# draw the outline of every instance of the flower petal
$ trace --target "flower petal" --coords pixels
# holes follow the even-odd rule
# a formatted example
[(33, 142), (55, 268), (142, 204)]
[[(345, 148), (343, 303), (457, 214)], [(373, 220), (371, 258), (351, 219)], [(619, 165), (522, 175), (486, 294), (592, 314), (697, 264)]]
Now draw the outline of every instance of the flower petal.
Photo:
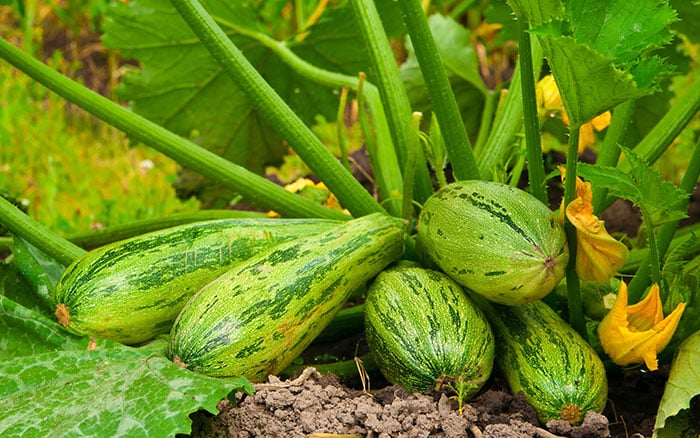
[(663, 310), (660, 295), (659, 285), (654, 284), (645, 298), (636, 304), (629, 306), (627, 310), (628, 316), (628, 320), (631, 326), (638, 331), (644, 331), (650, 329), (663, 320)]
[(624, 263), (628, 254), (628, 250), (626, 246), (608, 234), (603, 222), (592, 213), (593, 209), (592, 205), (581, 198), (577, 198), (567, 206), (566, 211), (567, 218), (577, 228), (577, 248), (576, 269), (577, 273), (582, 280), (593, 280), (601, 283), (607, 281), (615, 275), (617, 271)]
[[(602, 347), (611, 359), (618, 365), (626, 365), (644, 362), (650, 372), (658, 369), (657, 354), (666, 347), (676, 329), (686, 304), (681, 302), (672, 313), (656, 322), (661, 304), (658, 285), (654, 285), (644, 300), (632, 306), (628, 306), (627, 302), (628, 298), (626, 284), (621, 282), (617, 298), (611, 310), (599, 325), (598, 332)], [(647, 329), (639, 330), (642, 327), (650, 327)], [(632, 321), (638, 326), (633, 326)]]

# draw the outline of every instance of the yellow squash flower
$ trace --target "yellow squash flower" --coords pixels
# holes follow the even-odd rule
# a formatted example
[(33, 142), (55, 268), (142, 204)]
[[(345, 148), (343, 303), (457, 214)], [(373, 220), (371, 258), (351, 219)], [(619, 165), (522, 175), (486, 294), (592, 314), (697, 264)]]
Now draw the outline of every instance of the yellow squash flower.
[[(298, 179), (284, 187), (288, 191), (301, 194), (303, 197), (307, 197), (319, 201), (322, 205), (335, 210), (340, 211), (346, 214), (350, 214), (348, 210), (343, 209), (336, 197), (326, 186), (323, 182), (315, 183), (311, 180), (306, 178), (298, 178)], [(268, 211), (267, 216), (272, 218), (280, 216), (276, 211)]]
[[(576, 271), (581, 280), (594, 281), (601, 283), (609, 281), (623, 265), (628, 255), (628, 249), (624, 244), (614, 238), (607, 232), (604, 222), (594, 215), (594, 209), (592, 203), (592, 190), (589, 182), (585, 182), (577, 177), (576, 184), (576, 198), (566, 206), (565, 212), (568, 219), (576, 229), (577, 244)], [(561, 168), (563, 180), (565, 176), (565, 169)]]
[(686, 303), (679, 303), (672, 313), (664, 318), (658, 284), (654, 284), (646, 298), (636, 304), (629, 306), (626, 283), (621, 282), (617, 298), (613, 307), (600, 324), (598, 328), (598, 333), (602, 347), (614, 363), (622, 366), (644, 362), (649, 370), (653, 371), (658, 369), (657, 354), (666, 347), (677, 327), (685, 307)]
[[(560, 113), (564, 123), (569, 127), (569, 121), (559, 91), (552, 75), (547, 75), (540, 80), (536, 86), (536, 92), (539, 110), (540, 115), (544, 117), (553, 117)], [(588, 122), (582, 125), (579, 132), (579, 136), (578, 153), (581, 154), (588, 146), (592, 145), (595, 141), (594, 131), (601, 131), (609, 126), (611, 118), (611, 113), (607, 111)]]

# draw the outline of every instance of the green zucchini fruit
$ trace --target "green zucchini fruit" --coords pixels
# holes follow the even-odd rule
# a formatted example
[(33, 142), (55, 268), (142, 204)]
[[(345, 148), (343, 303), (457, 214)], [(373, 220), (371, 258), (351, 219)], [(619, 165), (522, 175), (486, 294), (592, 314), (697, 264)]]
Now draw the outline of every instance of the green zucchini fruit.
[(464, 384), (466, 399), (477, 393), (489, 377), (493, 366), (495, 345), (491, 329), (483, 313), (466, 294), (460, 285), (443, 273), (417, 266), (400, 264), (379, 274), (370, 286), (365, 304), (365, 326), (367, 342), (382, 373), (392, 384), (400, 385), (411, 391), (438, 390), (445, 384)]
[(519, 306), (506, 306), (487, 303), (483, 300), (482, 304), (496, 336), (496, 363), (503, 372), (513, 393), (523, 392), (529, 403), (536, 410), (539, 420), (544, 424), (550, 420), (566, 420), (573, 424), (581, 422), (588, 411), (602, 412), (607, 400), (607, 378), (603, 363), (591, 346), (544, 302), (539, 301)]
[(130, 344), (140, 343), (168, 331), (187, 300), (206, 284), (216, 278), (232, 265), (276, 244), (310, 234), (326, 232), (338, 226), (342, 221), (310, 219), (222, 219), (192, 223), (144, 234), (94, 249), (70, 265), (61, 276), (51, 297), (56, 309), (56, 316), (61, 324), (77, 332)]
[(198, 373), (219, 377), (243, 376), (252, 381), (262, 381), (270, 374), (281, 372), (312, 342), (337, 313), (354, 290), (361, 286), (402, 255), (404, 239), (403, 221), (379, 213), (374, 213), (345, 223), (323, 233), (282, 243), (235, 266), (199, 291), (186, 305), (173, 325), (168, 356), (177, 364)]
[(566, 238), (562, 224), (550, 209), (530, 194), (514, 187), (487, 181), (460, 181), (445, 186), (430, 197), (423, 206), (417, 227), (417, 246), (447, 274), (460, 284), (494, 302), (509, 305), (518, 305), (539, 299), (551, 292), (563, 277), (569, 256)]

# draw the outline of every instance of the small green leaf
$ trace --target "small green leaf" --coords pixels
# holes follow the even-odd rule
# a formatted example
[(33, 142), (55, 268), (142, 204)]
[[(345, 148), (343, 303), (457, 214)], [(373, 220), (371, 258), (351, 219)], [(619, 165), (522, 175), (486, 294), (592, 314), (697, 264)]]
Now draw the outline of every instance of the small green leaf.
[(549, 22), (562, 19), (564, 16), (564, 6), (561, 0), (509, 0), (507, 1), (517, 18), (527, 18), (529, 22), (530, 26), (537, 26)]
[(636, 184), (639, 188), (639, 199), (631, 199), (635, 204), (646, 207), (651, 214), (655, 226), (663, 223), (682, 219), (687, 217), (685, 203), (689, 195), (671, 182), (662, 180), (658, 172), (647, 163), (641, 159), (630, 149), (621, 146), (623, 152), (631, 164), (631, 174)]
[(250, 384), (243, 381), (215, 379), (195, 374), (176, 365), (165, 357), (166, 341), (158, 340), (139, 348), (127, 347), (117, 343), (103, 340), (92, 341), (87, 337), (69, 333), (56, 323), (0, 295), (0, 402), (4, 406), (0, 429), (1, 436), (171, 436), (192, 431), (189, 414), (201, 409), (217, 414), (216, 404), (232, 391), (250, 391)]
[(676, 14), (667, 1), (645, 0), (635, 3), (635, 8), (630, 8), (627, 0), (570, 0), (565, 3), (558, 0), (509, 0), (516, 14), (524, 14), (529, 21), (531, 32), (539, 37), (558, 87), (572, 127), (577, 128), (601, 113), (627, 100), (647, 95), (657, 91), (661, 78), (672, 70), (659, 58), (650, 57), (650, 52), (669, 43), (673, 36), (669, 27), (676, 19)]
[[(657, 433), (661, 432), (671, 418), (690, 408), (690, 403), (692, 398), (700, 395), (700, 370), (697, 366), (700, 361), (700, 330), (684, 341), (679, 348), (676, 357), (673, 361), (671, 371), (660, 403), (654, 428)], [(659, 434), (659, 436), (671, 436), (669, 435)]]
[(658, 172), (642, 160), (630, 149), (621, 147), (631, 165), (631, 170), (628, 175), (617, 168), (605, 166), (600, 166), (581, 163), (578, 168), (580, 175), (589, 180), (594, 187), (600, 187), (609, 189), (613, 195), (632, 201), (635, 205), (645, 208), (650, 213), (654, 227), (666, 222), (684, 218), (686, 214), (683, 204), (689, 195), (670, 182), (662, 180)]

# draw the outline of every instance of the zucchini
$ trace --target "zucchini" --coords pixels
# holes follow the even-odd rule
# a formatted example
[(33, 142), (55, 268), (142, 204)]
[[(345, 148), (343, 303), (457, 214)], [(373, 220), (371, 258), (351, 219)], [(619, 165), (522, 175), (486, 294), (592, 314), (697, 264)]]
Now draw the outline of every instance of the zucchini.
[(168, 356), (177, 364), (198, 373), (220, 377), (243, 376), (254, 382), (264, 380), (268, 374), (276, 374), (286, 368), (330, 322), (354, 290), (361, 286), (402, 255), (404, 238), (403, 221), (378, 213), (344, 223), (323, 233), (283, 243), (238, 264), (199, 291), (186, 305), (173, 325)]
[(495, 345), (492, 331), (483, 313), (465, 293), (461, 286), (441, 272), (404, 264), (400, 264), (394, 268), (382, 272), (371, 284), (365, 304), (365, 326), (367, 342), (383, 375), (393, 384), (400, 385), (411, 391), (438, 390), (445, 384), (463, 384), (465, 389), (464, 398), (469, 398), (477, 392), (489, 378), (493, 366)]
[(140, 343), (168, 331), (187, 300), (203, 286), (220, 275), (232, 265), (278, 243), (310, 234), (328, 231), (342, 223), (338, 221), (307, 219), (222, 219), (177, 226), (145, 234), (94, 249), (70, 265), (61, 276), (51, 298), (55, 307), (55, 314), (62, 325), (77, 332), (130, 344)]
[(538, 301), (520, 306), (510, 306), (482, 303), (496, 336), (496, 363), (503, 372), (513, 393), (523, 392), (529, 403), (536, 410), (539, 420), (544, 424), (550, 420), (566, 420), (573, 424), (580, 423), (588, 411), (602, 412), (607, 400), (607, 378), (603, 363), (591, 346), (544, 302)]
[(424, 253), (448, 275), (460, 284), (494, 302), (509, 305), (521, 304), (539, 299), (551, 292), (563, 277), (569, 256), (565, 233), (562, 224), (551, 210), (533, 196), (519, 189), (502, 184), (486, 181), (460, 181), (445, 186), (430, 197), (423, 206), (417, 227), (417, 247)]

